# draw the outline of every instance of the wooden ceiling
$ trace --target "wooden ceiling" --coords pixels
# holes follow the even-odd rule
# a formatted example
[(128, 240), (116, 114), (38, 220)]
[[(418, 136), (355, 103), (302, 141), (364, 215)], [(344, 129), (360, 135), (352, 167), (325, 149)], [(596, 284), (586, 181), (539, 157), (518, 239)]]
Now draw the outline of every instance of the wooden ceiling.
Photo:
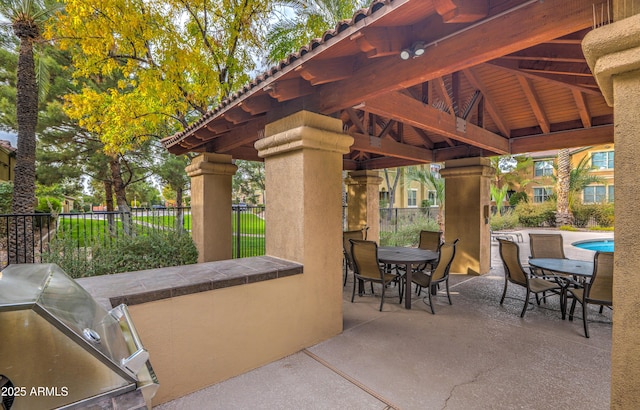
[[(302, 109), (340, 118), (355, 142), (344, 159), (344, 169), (376, 169), (470, 157), (523, 153), (613, 142), (613, 110), (606, 104), (588, 67), (581, 49), (581, 41), (594, 24), (594, 9), (601, 15), (604, 5), (577, 0), (386, 0), (377, 1), (299, 51), (253, 81), (185, 130), (163, 140), (164, 145), (171, 153), (202, 152), (227, 153), (238, 159), (260, 160), (252, 144), (264, 135), (264, 125)], [(399, 54), (419, 42), (425, 44), (423, 56), (402, 60)]]

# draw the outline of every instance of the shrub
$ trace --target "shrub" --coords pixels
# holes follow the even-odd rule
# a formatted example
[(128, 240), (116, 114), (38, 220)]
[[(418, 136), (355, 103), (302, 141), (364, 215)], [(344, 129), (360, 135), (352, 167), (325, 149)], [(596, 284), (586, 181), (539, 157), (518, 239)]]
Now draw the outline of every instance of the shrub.
[(76, 278), (80, 277), (93, 276), (189, 264), (196, 263), (198, 253), (192, 238), (188, 235), (175, 232), (155, 232), (140, 236), (121, 238), (111, 243), (101, 244), (95, 244), (92, 249), (78, 247), (77, 242), (70, 237), (57, 240), (52, 243), (51, 252), (47, 255), (43, 255), (43, 261), (56, 263), (72, 277)]
[(516, 204), (515, 212), (518, 216), (521, 226), (528, 227), (553, 226), (555, 225), (555, 216), (556, 206), (554, 201), (547, 201), (539, 204), (534, 203), (520, 202), (517, 206)]
[(574, 216), (574, 222), (577, 227), (586, 227), (592, 218), (597, 225), (604, 227), (608, 227), (613, 226), (614, 220), (614, 205), (610, 203), (604, 204), (578, 204), (574, 205), (572, 212)]
[(45, 213), (56, 213), (60, 212), (62, 208), (61, 201), (54, 197), (42, 197), (38, 199), (38, 204), (35, 210)]
[(13, 183), (9, 181), (10, 182), (0, 182), (0, 214), (7, 214), (11, 213), (11, 208), (13, 192)]
[(380, 234), (380, 246), (417, 246), (419, 239), (419, 234), (421, 230), (439, 231), (438, 223), (433, 219), (424, 216), (422, 217), (416, 217), (412, 218), (410, 223), (402, 223), (402, 220), (398, 222), (398, 227), (395, 232), (381, 231)]
[(509, 198), (509, 202), (510, 206), (515, 206), (519, 203), (522, 202), (528, 202), (528, 197), (526, 193), (527, 192), (519, 191), (521, 192), (516, 192), (512, 194)]
[(519, 219), (517, 214), (511, 210), (506, 210), (502, 215), (496, 214), (492, 215), (490, 220), (490, 224), (491, 230), (496, 231), (507, 229), (512, 229), (516, 228), (519, 224)]

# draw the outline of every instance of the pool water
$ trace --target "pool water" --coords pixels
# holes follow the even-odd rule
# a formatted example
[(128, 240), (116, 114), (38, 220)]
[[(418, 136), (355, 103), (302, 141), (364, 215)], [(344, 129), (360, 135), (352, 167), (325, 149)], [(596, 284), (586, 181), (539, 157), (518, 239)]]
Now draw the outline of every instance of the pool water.
[(603, 239), (601, 240), (593, 240), (576, 242), (572, 243), (572, 245), (582, 249), (585, 249), (593, 251), (608, 252), (614, 252), (614, 239)]

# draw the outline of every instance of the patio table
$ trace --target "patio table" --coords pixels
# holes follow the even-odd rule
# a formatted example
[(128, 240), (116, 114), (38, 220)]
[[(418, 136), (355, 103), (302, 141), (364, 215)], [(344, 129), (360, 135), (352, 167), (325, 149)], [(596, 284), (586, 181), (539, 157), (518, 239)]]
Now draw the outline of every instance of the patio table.
[(412, 272), (412, 266), (417, 265), (424, 264), (428, 262), (432, 262), (437, 260), (439, 256), (438, 252), (416, 248), (402, 247), (380, 247), (378, 250), (378, 258), (380, 262), (387, 264), (403, 265), (406, 267), (405, 286), (405, 309), (411, 309), (411, 294)]
[[(588, 261), (564, 258), (531, 258), (529, 261), (529, 265), (543, 270), (567, 274), (577, 277), (582, 281), (592, 276), (594, 265), (593, 261)], [(564, 320), (566, 315), (567, 299), (567, 290), (572, 281), (567, 278), (557, 277), (558, 281), (562, 288), (561, 295), (561, 309), (562, 319)]]

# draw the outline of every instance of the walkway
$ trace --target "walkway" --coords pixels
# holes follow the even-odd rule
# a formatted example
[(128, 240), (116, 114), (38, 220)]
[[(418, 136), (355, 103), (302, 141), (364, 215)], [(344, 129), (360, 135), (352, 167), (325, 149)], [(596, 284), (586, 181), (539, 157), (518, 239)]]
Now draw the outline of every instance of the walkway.
[[(581, 317), (572, 322), (561, 320), (556, 297), (545, 306), (531, 305), (523, 320), (519, 318), (524, 292), (510, 286), (504, 306), (499, 305), (503, 284), (503, 271), (498, 256), (498, 245), (492, 245), (492, 271), (481, 277), (455, 275), (452, 279), (452, 306), (441, 296), (437, 298), (434, 315), (430, 314), (426, 305), (416, 298), (412, 310), (407, 311), (391, 297), (382, 312), (378, 311), (379, 301), (372, 297), (356, 298), (356, 303), (350, 303), (352, 281), (344, 290), (344, 332), (338, 336), (268, 365), (160, 406), (156, 409), (422, 409), (551, 409), (564, 408), (603, 409), (609, 407), (611, 330), (611, 311), (600, 315), (592, 308), (589, 339), (584, 338)], [(567, 257), (590, 259), (594, 253), (572, 247), (570, 242), (590, 238), (612, 237), (611, 233), (591, 233), (563, 232)], [(522, 259), (528, 258), (528, 231), (522, 231), (526, 242), (520, 244)]]

